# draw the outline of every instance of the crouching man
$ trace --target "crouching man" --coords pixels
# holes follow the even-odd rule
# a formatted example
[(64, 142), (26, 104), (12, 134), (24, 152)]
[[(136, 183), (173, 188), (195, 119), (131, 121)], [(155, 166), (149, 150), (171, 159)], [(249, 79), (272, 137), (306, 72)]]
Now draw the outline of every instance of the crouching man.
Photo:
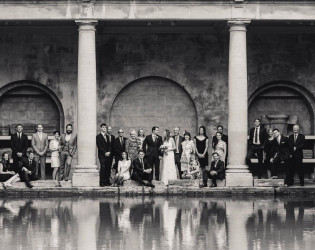
[[(148, 186), (153, 188), (156, 186), (152, 184), (153, 175), (152, 171), (152, 167), (151, 167), (146, 159), (144, 159), (145, 154), (143, 150), (139, 150), (138, 158), (136, 158), (133, 162), (133, 170), (132, 179), (136, 181), (142, 185)], [(149, 183), (145, 183), (144, 180), (147, 180), (148, 182)]]
[(210, 187), (217, 187), (217, 180), (224, 180), (225, 178), (225, 173), (224, 162), (219, 159), (221, 157), (217, 154), (219, 153), (214, 152), (212, 155), (214, 160), (211, 164), (211, 166), (210, 171), (206, 170), (203, 171), (203, 183), (202, 187), (207, 187), (207, 182), (208, 178), (212, 180), (212, 183)]
[(16, 168), (16, 172), (19, 174), (21, 181), (25, 182), (25, 183), (28, 188), (32, 188), (34, 186), (29, 182), (37, 180), (36, 175), (36, 163), (34, 159), (35, 156), (32, 150), (28, 150), (27, 153), (27, 158), (22, 158), (22, 159)]

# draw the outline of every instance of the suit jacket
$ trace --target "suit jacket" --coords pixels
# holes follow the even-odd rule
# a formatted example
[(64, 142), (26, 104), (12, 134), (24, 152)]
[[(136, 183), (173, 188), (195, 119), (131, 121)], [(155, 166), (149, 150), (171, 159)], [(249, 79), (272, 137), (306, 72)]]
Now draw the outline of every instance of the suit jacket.
[(111, 156), (115, 155), (114, 154), (114, 151), (115, 137), (114, 135), (107, 135), (109, 136), (109, 140), (111, 145), (111, 151), (112, 149)]
[[(228, 157), (228, 136), (224, 134), (222, 134), (222, 141), (226, 142), (226, 157)], [(212, 142), (212, 147), (214, 150), (216, 145), (218, 141), (218, 140), (215, 135), (214, 137), (213, 135)]]
[[(290, 142), (292, 152), (291, 153), (294, 158), (303, 159), (303, 151), (302, 151), (304, 147), (305, 141), (305, 136), (302, 134), (298, 133), (297, 139), (295, 143), (294, 142), (294, 134), (293, 134), (289, 136), (289, 144)], [(294, 152), (294, 147), (296, 147), (296, 149)]]
[(28, 169), (28, 170), (32, 172), (31, 176), (32, 175), (35, 175), (36, 173), (36, 163), (34, 159), (33, 159), (31, 164), (30, 165), (29, 158), (25, 157), (22, 160), (22, 165), (20, 166), (22, 170), (23, 166), (24, 167)]
[(106, 136), (107, 140), (105, 140), (103, 135), (100, 132), (96, 137), (96, 142), (98, 150), (98, 157), (99, 159), (103, 159), (111, 156), (105, 156), (105, 153), (110, 152), (111, 152), (111, 144), (109, 143), (109, 139), (107, 134)]
[(29, 145), (28, 138), (26, 134), (22, 133), (21, 138), (20, 140), (17, 135), (18, 134), (12, 134), (11, 137), (11, 141), (12, 157), (17, 156), (17, 153), (20, 152), (25, 156)]
[(63, 151), (67, 151), (73, 156), (75, 154), (77, 147), (77, 135), (73, 134), (72, 133), (69, 141), (68, 146), (67, 148), (66, 146), (66, 142), (65, 137), (66, 139), (66, 134), (62, 134), (60, 138), (60, 142), (61, 150)]
[(49, 145), (48, 142), (48, 136), (47, 134), (42, 132), (42, 140), (40, 140), (38, 133), (34, 133), (32, 137), (32, 147), (35, 152), (35, 154), (39, 154), (40, 152), (44, 152), (45, 155)]
[[(184, 137), (183, 137), (179, 135), (178, 144), (178, 146), (179, 154), (182, 155), (182, 150), (183, 152), (182, 145), (183, 140), (184, 142)], [(173, 138), (176, 146), (176, 140), (174, 135)], [(174, 152), (175, 154), (176, 152), (176, 148)]]
[[(268, 135), (266, 129), (261, 126), (260, 125), (259, 133), (258, 138), (259, 136), (259, 141), (261, 145), (262, 146), (263, 146), (268, 137)], [(250, 129), (249, 136), (249, 142), (248, 140), (249, 145), (253, 145), (255, 129), (255, 127), (254, 127)]]
[(121, 137), (117, 137), (114, 141), (114, 153), (115, 157), (116, 157), (120, 158), (123, 151), (124, 152), (126, 149), (126, 142), (127, 138), (123, 137), (123, 141), (124, 141), (123, 145), (121, 145), (120, 138)]
[(134, 159), (132, 164), (133, 168), (133, 172), (135, 173), (139, 173), (142, 174), (144, 169), (148, 169), (152, 168), (149, 164), (148, 160), (147, 159), (143, 159), (143, 165), (145, 166), (142, 166), (141, 162), (140, 164), (140, 160), (140, 159), (138, 158)]
[(157, 135), (157, 137), (155, 141), (153, 141), (153, 137), (152, 134), (145, 137), (143, 144), (143, 149), (146, 155), (149, 156), (162, 156), (162, 152), (160, 151), (160, 147), (162, 144), (162, 139), (161, 137)]
[(280, 143), (279, 145), (276, 137), (274, 140), (274, 157), (272, 158), (278, 158), (281, 160), (279, 161), (284, 161), (290, 159), (291, 151), (291, 146), (288, 138), (282, 135), (281, 136)]
[(212, 161), (211, 164), (210, 171), (215, 171), (217, 172), (217, 176), (221, 179), (224, 179), (225, 177), (225, 171), (224, 162), (220, 160), (218, 160), (216, 167), (215, 165), (215, 161)]

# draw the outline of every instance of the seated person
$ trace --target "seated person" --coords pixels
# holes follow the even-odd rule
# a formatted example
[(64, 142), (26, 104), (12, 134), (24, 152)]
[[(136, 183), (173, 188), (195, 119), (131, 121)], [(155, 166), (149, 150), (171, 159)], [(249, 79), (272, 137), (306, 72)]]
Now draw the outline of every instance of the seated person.
[(118, 186), (123, 184), (123, 182), (130, 179), (130, 174), (131, 160), (128, 160), (128, 154), (125, 152), (123, 152), (121, 156), (122, 158), (118, 163), (118, 171), (113, 180), (113, 182), (112, 186)]
[(211, 166), (210, 171), (206, 170), (204, 170), (203, 175), (203, 186), (201, 187), (207, 187), (207, 182), (208, 178), (213, 180), (212, 181), (211, 187), (217, 187), (217, 179), (221, 180), (225, 179), (225, 173), (224, 162), (220, 160), (220, 157), (218, 153), (216, 152), (215, 151), (212, 155), (214, 160), (211, 164)]
[(36, 163), (34, 159), (34, 155), (35, 156), (32, 150), (28, 150), (27, 153), (28, 158), (23, 158), (21, 162), (20, 161), (17, 167), (16, 172), (19, 174), (21, 181), (24, 181), (27, 187), (31, 188), (34, 186), (29, 182), (32, 181), (37, 180), (36, 175)]
[[(153, 188), (156, 186), (152, 184), (153, 175), (152, 172), (152, 167), (151, 167), (146, 159), (144, 159), (145, 154), (143, 150), (139, 150), (138, 157), (139, 158), (134, 159), (133, 164), (133, 173), (131, 178), (136, 181), (140, 183), (142, 185), (148, 186)], [(147, 180), (148, 182), (149, 183), (145, 183), (144, 180)]]
[(195, 155), (192, 155), (190, 159), (189, 165), (187, 170), (183, 172), (182, 178), (185, 179), (199, 179), (200, 177), (200, 165), (198, 161), (198, 160)]
[(9, 154), (6, 152), (4, 152), (2, 156), (2, 159), (0, 165), (0, 181), (1, 181), (4, 188), (9, 187), (7, 186), (12, 186), (11, 183), (16, 180), (18, 180), (18, 174), (15, 173), (10, 163)]

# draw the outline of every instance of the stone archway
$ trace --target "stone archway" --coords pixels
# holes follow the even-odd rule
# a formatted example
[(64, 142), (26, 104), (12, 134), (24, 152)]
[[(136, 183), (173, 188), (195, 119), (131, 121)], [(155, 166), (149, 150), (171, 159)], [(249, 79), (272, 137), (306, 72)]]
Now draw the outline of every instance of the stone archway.
[(314, 119), (315, 103), (314, 96), (305, 88), (295, 83), (289, 82), (273, 82), (263, 86), (255, 91), (249, 98), (248, 113), (249, 126), (252, 126), (255, 118), (259, 118), (263, 115), (283, 115), (281, 114), (292, 116), (297, 118), (297, 122), (300, 126), (301, 130), (304, 134), (314, 134)]
[(45, 86), (36, 82), (26, 81), (18, 81), (6, 85), (0, 89), (0, 108), (2, 111), (0, 114), (0, 120), (4, 128), (2, 132), (3, 135), (8, 135), (7, 127), (13, 124), (21, 123), (26, 124), (30, 127), (28, 133), (31, 133), (35, 124), (40, 123), (47, 125), (45, 131), (51, 134), (56, 129), (63, 132), (64, 126), (64, 114), (62, 106), (57, 96), (49, 89)]
[(130, 83), (118, 93), (111, 108), (110, 117), (110, 123), (116, 134), (116, 132), (120, 126), (127, 131), (126, 136), (129, 136), (128, 131), (131, 129), (138, 129), (143, 128), (146, 134), (151, 134), (151, 128), (156, 125), (160, 127), (160, 130), (169, 129), (173, 132), (174, 127), (178, 126), (181, 128), (181, 132), (188, 131), (193, 135), (196, 133), (197, 127), (197, 114), (195, 106), (188, 93), (178, 84), (166, 78), (152, 76), (138, 79)]

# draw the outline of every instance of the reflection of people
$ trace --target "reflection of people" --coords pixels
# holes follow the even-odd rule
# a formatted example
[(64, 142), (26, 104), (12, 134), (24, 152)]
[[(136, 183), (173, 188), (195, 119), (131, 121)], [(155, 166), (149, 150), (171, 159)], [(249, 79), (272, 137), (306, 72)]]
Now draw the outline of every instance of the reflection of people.
[(216, 152), (215, 151), (212, 155), (214, 160), (211, 164), (211, 166), (210, 171), (206, 170), (204, 170), (203, 175), (203, 187), (207, 187), (207, 182), (208, 178), (212, 180), (211, 188), (212, 187), (217, 187), (217, 180), (221, 180), (225, 179), (225, 172), (224, 163), (220, 158), (219, 154)]
[[(144, 159), (145, 154), (143, 150), (139, 150), (138, 158), (135, 159), (132, 164), (133, 164), (133, 170), (132, 179), (138, 182), (142, 185), (148, 186), (153, 188), (156, 186), (152, 184), (152, 168), (150, 164), (149, 166), (149, 161), (146, 159)], [(145, 183), (144, 180), (147, 180), (148, 182), (149, 183)]]
[(191, 158), (195, 153), (195, 147), (194, 143), (191, 139), (191, 136), (189, 132), (185, 132), (184, 136), (184, 140), (182, 143), (182, 147), (183, 151), (181, 157), (181, 169), (183, 174), (181, 175), (185, 175), (187, 173), (191, 159)]
[(20, 124), (19, 123), (16, 127), (17, 133), (11, 135), (11, 147), (12, 151), (13, 165), (16, 166), (17, 166), (19, 161), (21, 161), (22, 157), (26, 157), (26, 152), (28, 148), (28, 139), (27, 135), (23, 133), (23, 126)]
[(9, 187), (7, 186), (12, 186), (11, 183), (19, 176), (13, 170), (13, 169), (10, 163), (9, 154), (6, 152), (4, 152), (1, 159), (0, 168), (0, 182), (4, 182), (2, 184), (4, 188)]
[(222, 140), (222, 134), (220, 132), (216, 132), (216, 136), (217, 140), (215, 144), (214, 145), (214, 152), (216, 152), (219, 156), (221, 161), (225, 163), (227, 148), (226, 142)]
[(268, 136), (266, 130), (266, 129), (261, 126), (261, 120), (257, 118), (256, 118), (254, 124), (255, 122), (255, 127), (251, 128), (249, 134), (249, 141), (248, 139), (249, 149), (246, 158), (246, 164), (250, 166), (251, 170), (253, 170), (253, 166), (251, 162), (251, 158), (253, 158), (256, 154), (258, 158), (258, 168), (257, 175), (258, 173), (258, 177), (260, 180), (264, 172), (263, 157), (263, 147), (266, 140)]
[(305, 141), (305, 137), (303, 134), (299, 133), (299, 126), (294, 124), (293, 129), (293, 134), (289, 136), (289, 143), (291, 144), (292, 156), (289, 168), (290, 175), (289, 179), (292, 180), (293, 185), (294, 168), (297, 168), (299, 176), (300, 186), (304, 186), (304, 172), (302, 163), (303, 157), (303, 151)]
[(45, 180), (46, 178), (46, 174), (45, 170), (46, 164), (46, 154), (48, 147), (48, 135), (45, 133), (43, 133), (43, 125), (41, 124), (37, 124), (37, 132), (33, 134), (32, 139), (32, 147), (35, 153), (36, 171), (36, 177), (38, 178), (39, 167), (40, 165), (41, 179), (41, 180)]
[(200, 126), (198, 135), (194, 137), (194, 141), (196, 148), (196, 154), (198, 158), (198, 160), (200, 164), (201, 169), (204, 169), (208, 164), (208, 138), (206, 134), (206, 130), (204, 126)]
[(132, 160), (128, 159), (128, 154), (125, 152), (123, 152), (122, 155), (122, 161), (121, 159), (118, 163), (118, 171), (113, 180), (113, 186), (118, 186), (123, 184), (123, 182), (130, 179), (131, 161)]
[(54, 131), (54, 139), (49, 142), (49, 149), (51, 152), (51, 167), (53, 168), (53, 172), (52, 176), (53, 180), (58, 180), (57, 175), (60, 165), (60, 163), (59, 152), (60, 148), (59, 131)]

